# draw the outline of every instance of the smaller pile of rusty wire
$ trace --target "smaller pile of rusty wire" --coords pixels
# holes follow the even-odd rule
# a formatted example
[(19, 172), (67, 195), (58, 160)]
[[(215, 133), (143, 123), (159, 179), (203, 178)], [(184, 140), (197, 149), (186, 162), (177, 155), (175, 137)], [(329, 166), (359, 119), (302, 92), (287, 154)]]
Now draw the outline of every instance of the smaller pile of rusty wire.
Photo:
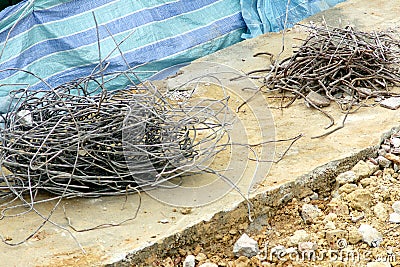
[(268, 70), (268, 74), (264, 77), (264, 87), (270, 90), (278, 90), (282, 92), (289, 92), (290, 101), (282, 107), (289, 107), (297, 98), (303, 98), (314, 107), (324, 106), (305, 97), (311, 92), (315, 92), (331, 101), (338, 103), (343, 110), (347, 110), (354, 104), (359, 103), (366, 98), (389, 95), (389, 87), (399, 85), (400, 81), (399, 63), (400, 59), (400, 41), (385, 32), (367, 32), (357, 31), (349, 26), (342, 28), (301, 25), (308, 28), (309, 35), (293, 55), (278, 62), (274, 62)]
[[(182, 175), (203, 170), (202, 164), (228, 145), (229, 139), (225, 130), (228, 99), (205, 99), (193, 102), (190, 93), (178, 101), (169, 99), (164, 92), (148, 84), (135, 85), (131, 84), (123, 89), (115, 91), (107, 91), (108, 82), (114, 79), (106, 76), (98, 77), (91, 76), (50, 89), (33, 91), (25, 89), (12, 92), (14, 107), (4, 117), (4, 128), (0, 130), (2, 142), (2, 148), (0, 152), (0, 165), (10, 172), (2, 171), (0, 189), (4, 200), (8, 196), (18, 198), (29, 204), (40, 190), (49, 192), (59, 197), (95, 197), (103, 195), (121, 195), (151, 187), (162, 186), (163, 182)], [(101, 92), (95, 95), (91, 92)]]

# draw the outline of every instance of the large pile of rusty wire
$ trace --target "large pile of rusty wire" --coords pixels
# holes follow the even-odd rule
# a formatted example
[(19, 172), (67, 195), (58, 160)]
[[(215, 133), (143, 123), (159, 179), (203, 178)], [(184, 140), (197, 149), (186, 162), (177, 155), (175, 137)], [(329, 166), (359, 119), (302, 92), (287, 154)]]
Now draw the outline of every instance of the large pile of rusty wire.
[[(289, 92), (284, 96), (290, 100), (281, 107), (289, 107), (297, 98), (304, 98), (309, 105), (316, 107), (328, 106), (330, 101), (334, 101), (340, 105), (343, 110), (347, 110), (354, 105), (360, 103), (367, 98), (390, 95), (388, 87), (400, 84), (400, 75), (399, 64), (400, 58), (400, 41), (387, 32), (366, 32), (358, 31), (349, 26), (341, 28), (322, 26), (309, 26), (301, 25), (308, 28), (309, 35), (291, 56), (278, 62), (274, 62), (268, 70), (268, 74), (264, 77), (264, 85), (267, 90), (278, 90), (282, 92)], [(306, 97), (311, 93), (311, 97)]]
[[(150, 187), (161, 186), (164, 181), (187, 174), (204, 170), (203, 163), (225, 148), (229, 141), (225, 128), (226, 124), (227, 98), (193, 100), (193, 90), (178, 99), (172, 99), (164, 92), (149, 84), (136, 86), (131, 84), (121, 90), (113, 91), (106, 90), (108, 77), (88, 77), (51, 89), (32, 91), (26, 89), (12, 92), (14, 107), (4, 117), (4, 126), (1, 130), (2, 146), (0, 154), (0, 163), (3, 168), (0, 190), (4, 199), (8, 196), (19, 198), (32, 198), (40, 190), (49, 192), (61, 197), (113, 195), (120, 195)], [(89, 90), (102, 92), (98, 94), (90, 94)]]

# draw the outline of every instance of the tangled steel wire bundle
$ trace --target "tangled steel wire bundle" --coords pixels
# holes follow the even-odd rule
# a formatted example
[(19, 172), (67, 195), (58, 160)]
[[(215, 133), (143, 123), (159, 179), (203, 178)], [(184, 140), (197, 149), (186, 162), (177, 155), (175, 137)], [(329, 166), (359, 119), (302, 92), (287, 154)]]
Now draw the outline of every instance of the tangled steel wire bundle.
[[(4, 118), (5, 127), (1, 129), (2, 147), (0, 157), (1, 165), (12, 173), (7, 175), (3, 172), (3, 185), (1, 189), (3, 199), (10, 197), (19, 198), (24, 202), (25, 193), (31, 196), (36, 194), (39, 190), (45, 190), (62, 197), (113, 195), (120, 195), (150, 187), (161, 186), (163, 182), (190, 172), (204, 171), (203, 163), (225, 148), (229, 141), (225, 128), (224, 114), (227, 110), (227, 98), (216, 100), (208, 99), (191, 102), (191, 93), (177, 101), (169, 99), (166, 94), (150, 85), (130, 85), (125, 89), (111, 92), (106, 90), (109, 82), (113, 81), (115, 74), (101, 77), (88, 77), (48, 90), (31, 91), (21, 90), (13, 92), (15, 106)], [(94, 90), (102, 93), (93, 95)]]
[[(259, 53), (271, 55), (273, 65), (268, 69), (267, 75), (263, 76), (264, 86), (268, 90), (278, 90), (284, 93), (285, 98), (290, 100), (280, 107), (289, 107), (297, 98), (304, 98), (307, 104), (317, 108), (329, 105), (330, 101), (337, 102), (343, 111), (348, 111), (355, 105), (361, 106), (364, 100), (373, 97), (391, 95), (388, 87), (399, 85), (400, 81), (399, 63), (400, 59), (400, 41), (387, 33), (355, 31), (350, 25), (344, 28), (309, 26), (301, 25), (308, 28), (309, 35), (292, 55), (278, 62), (273, 60), (273, 56), (268, 53)], [(334, 120), (327, 114), (322, 112), (331, 119), (331, 127)]]

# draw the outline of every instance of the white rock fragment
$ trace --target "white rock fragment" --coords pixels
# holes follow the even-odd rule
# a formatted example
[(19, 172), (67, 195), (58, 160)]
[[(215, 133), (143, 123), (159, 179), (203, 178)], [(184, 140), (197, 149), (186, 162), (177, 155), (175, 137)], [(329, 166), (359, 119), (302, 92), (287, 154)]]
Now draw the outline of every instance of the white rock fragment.
[(33, 124), (33, 118), (31, 112), (28, 110), (21, 110), (17, 112), (16, 117), (22, 124), (28, 126), (32, 126)]
[(308, 231), (302, 230), (298, 230), (294, 232), (294, 233), (290, 238), (289, 236), (289, 241), (291, 245), (297, 245), (301, 242), (305, 242), (309, 241), (310, 237), (310, 235), (306, 232)]
[(302, 207), (301, 215), (303, 219), (306, 223), (310, 223), (314, 221), (314, 219), (318, 217), (321, 212), (321, 210), (317, 207), (315, 205), (309, 204), (304, 204)]
[(361, 224), (358, 230), (359, 232), (362, 236), (362, 240), (367, 243), (370, 247), (379, 247), (380, 244), (383, 240), (382, 234), (373, 227), (371, 225), (365, 224)]
[(330, 221), (328, 221), (325, 225), (325, 226), (324, 228), (328, 230), (335, 230), (336, 228), (336, 226), (334, 222)]
[(399, 214), (400, 214), (400, 201), (395, 201), (392, 205), (392, 207), (394, 211), (395, 212)]
[(391, 213), (389, 217), (389, 222), (394, 223), (400, 223), (400, 214), (395, 212), (393, 213)]
[(400, 97), (391, 97), (386, 99), (381, 102), (380, 101), (380, 106), (382, 106), (382, 107), (394, 110), (398, 109), (400, 106)]
[(332, 222), (336, 220), (337, 220), (338, 217), (337, 214), (330, 212), (330, 213), (326, 215), (323, 221), (326, 222), (332, 221)]
[(235, 243), (233, 248), (233, 252), (235, 256), (239, 257), (240, 256), (245, 256), (249, 258), (255, 256), (259, 253), (258, 242), (251, 238), (246, 234), (243, 234)]
[(380, 202), (378, 202), (373, 208), (374, 214), (379, 220), (383, 222), (387, 220), (388, 214), (388, 205), (384, 203)]
[(313, 193), (311, 196), (308, 197), (312, 200), (317, 200), (319, 197), (318, 193), (314, 192)]
[(169, 220), (167, 219), (163, 219), (159, 221), (159, 223), (164, 224), (170, 223), (169, 222)]
[(336, 181), (337, 181), (339, 185), (343, 185), (349, 183), (353, 183), (356, 179), (356, 173), (353, 171), (347, 171), (343, 173), (342, 173), (337, 176)]
[(202, 262), (200, 261), (205, 261), (207, 259), (207, 255), (206, 255), (203, 253), (198, 253), (196, 257), (195, 258), (197, 261)]
[(377, 160), (380, 166), (384, 168), (386, 168), (390, 167), (391, 163), (391, 161), (387, 159), (383, 156), (378, 156)]
[(183, 263), (183, 267), (195, 267), (195, 256), (193, 255), (188, 255), (185, 259)]
[(393, 146), (393, 147), (398, 148), (400, 147), (400, 138), (396, 137), (392, 137), (390, 141)]
[(308, 107), (311, 107), (310, 102), (316, 106), (319, 107), (325, 107), (330, 105), (330, 99), (325, 96), (320, 94), (313, 91), (309, 91), (311, 92), (307, 94), (306, 98), (306, 102), (305, 102)]
[(379, 169), (379, 166), (374, 164), (370, 162), (366, 162), (362, 160), (361, 160), (351, 169), (356, 175), (356, 181), (360, 180), (360, 179), (368, 177), (373, 174), (373, 173)]
[(298, 249), (300, 252), (309, 251), (315, 251), (317, 248), (317, 244), (313, 242), (308, 241), (306, 242), (300, 242), (298, 245)]

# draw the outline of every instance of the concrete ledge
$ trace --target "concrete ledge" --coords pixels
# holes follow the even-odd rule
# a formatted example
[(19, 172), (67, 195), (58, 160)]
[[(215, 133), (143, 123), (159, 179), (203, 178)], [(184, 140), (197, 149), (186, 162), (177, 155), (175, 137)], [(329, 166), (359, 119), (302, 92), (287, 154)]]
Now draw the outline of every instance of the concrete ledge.
[[(301, 199), (316, 192), (322, 197), (327, 196), (334, 187), (336, 182), (336, 176), (341, 173), (351, 169), (358, 161), (372, 157), (376, 157), (380, 143), (375, 146), (366, 148), (355, 154), (342, 159), (333, 161), (323, 165), (306, 174), (299, 177), (293, 181), (272, 189), (259, 193), (250, 199), (253, 206), (251, 215), (254, 218), (253, 223), (248, 224), (248, 211), (246, 202), (242, 202), (231, 210), (218, 212), (208, 221), (203, 221), (187, 228), (181, 232), (174, 234), (146, 247), (140, 249), (129, 254), (122, 260), (105, 266), (140, 266), (150, 264), (156, 259), (161, 259), (167, 254), (179, 254), (178, 249), (194, 248), (198, 245), (202, 245), (208, 248), (212, 248), (211, 244), (216, 243), (215, 235), (224, 235), (233, 229), (237, 230), (238, 234), (232, 237), (232, 247), (240, 232), (248, 232), (257, 227), (253, 224), (261, 224), (266, 221), (269, 217), (273, 217), (276, 211), (294, 198)], [(390, 135), (390, 132), (383, 135), (383, 137)], [(248, 225), (244, 230), (243, 225)]]

